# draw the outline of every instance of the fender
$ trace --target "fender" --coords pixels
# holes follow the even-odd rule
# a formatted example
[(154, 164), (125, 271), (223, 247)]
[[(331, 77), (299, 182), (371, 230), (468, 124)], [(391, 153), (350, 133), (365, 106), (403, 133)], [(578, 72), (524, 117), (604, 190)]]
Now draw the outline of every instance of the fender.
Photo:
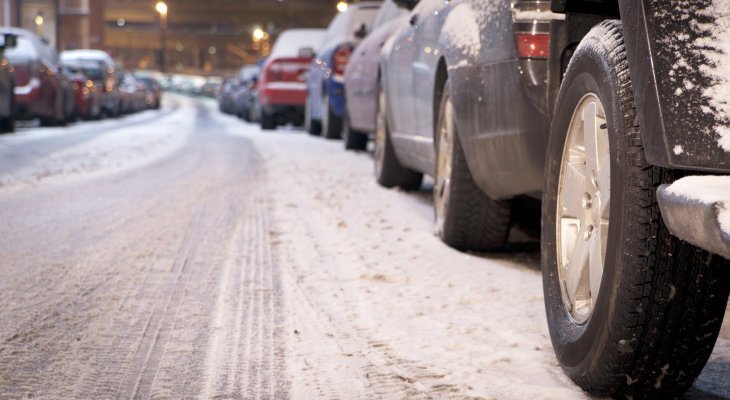
[[(713, 0), (694, 1), (691, 7), (682, 0), (552, 0), (551, 7), (554, 11), (568, 13), (569, 21), (573, 12), (585, 13), (594, 17), (601, 16), (597, 20), (620, 17), (623, 26), (624, 38), (646, 158), (651, 164), (668, 168), (723, 173), (730, 172), (730, 143), (721, 144), (722, 133), (730, 131), (730, 120), (722, 115), (723, 106), (709, 96), (721, 81), (713, 72), (719, 62), (711, 57), (722, 51), (706, 43), (717, 42), (718, 38), (700, 28), (693, 29), (692, 21), (701, 21), (704, 26), (718, 24), (713, 19)], [(684, 15), (679, 19), (676, 9), (681, 9)], [(729, 132), (726, 142), (730, 142)]]

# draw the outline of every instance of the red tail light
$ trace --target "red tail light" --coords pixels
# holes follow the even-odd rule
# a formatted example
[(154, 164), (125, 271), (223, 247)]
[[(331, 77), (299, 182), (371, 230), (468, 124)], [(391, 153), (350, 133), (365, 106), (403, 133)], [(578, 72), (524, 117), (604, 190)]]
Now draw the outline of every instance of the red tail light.
[(517, 52), (517, 56), (520, 58), (535, 59), (547, 59), (549, 54), (549, 34), (543, 33), (516, 33), (515, 36)]
[(352, 54), (352, 47), (345, 45), (347, 46), (341, 46), (336, 49), (333, 56), (333, 65), (332, 69), (335, 80), (339, 81), (344, 80), (344, 73), (350, 58)]

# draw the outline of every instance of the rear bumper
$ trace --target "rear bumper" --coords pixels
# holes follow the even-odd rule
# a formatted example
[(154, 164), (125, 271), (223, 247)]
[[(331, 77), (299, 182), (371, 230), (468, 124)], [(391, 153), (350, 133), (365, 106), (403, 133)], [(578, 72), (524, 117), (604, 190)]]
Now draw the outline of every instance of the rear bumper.
[(269, 82), (261, 85), (262, 86), (259, 92), (259, 97), (261, 104), (265, 106), (282, 105), (298, 105), (303, 107), (306, 102), (307, 92), (306, 83), (300, 82)]
[(657, 192), (657, 197), (664, 222), (672, 234), (685, 241), (711, 252), (730, 259), (730, 176), (689, 176), (681, 179), (670, 185), (662, 185)]

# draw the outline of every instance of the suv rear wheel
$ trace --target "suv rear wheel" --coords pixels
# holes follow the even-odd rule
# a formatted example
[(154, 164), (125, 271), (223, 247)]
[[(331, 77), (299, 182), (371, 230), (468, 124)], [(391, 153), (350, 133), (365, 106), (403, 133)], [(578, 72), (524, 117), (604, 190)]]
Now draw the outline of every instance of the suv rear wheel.
[(645, 159), (620, 23), (607, 20), (595, 27), (578, 46), (562, 84), (551, 129), (543, 204), (542, 260), (546, 310), (550, 334), (559, 363), (570, 378), (591, 394), (640, 398), (671, 398), (687, 390), (702, 370), (712, 351), (721, 326), (727, 303), (730, 272), (728, 262), (673, 237), (664, 226), (655, 197), (657, 186), (673, 179), (671, 171), (649, 165)]
[(329, 94), (325, 94), (323, 98), (322, 113), (322, 132), (327, 139), (340, 139), (342, 135), (342, 127), (343, 123), (342, 118), (336, 116), (331, 107)]

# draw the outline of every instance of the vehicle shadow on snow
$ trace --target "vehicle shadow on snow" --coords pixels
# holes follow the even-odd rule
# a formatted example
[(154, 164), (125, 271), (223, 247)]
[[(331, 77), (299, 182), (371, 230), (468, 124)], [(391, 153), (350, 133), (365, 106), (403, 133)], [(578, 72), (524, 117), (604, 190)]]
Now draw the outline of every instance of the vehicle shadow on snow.
[(730, 399), (730, 386), (726, 377), (730, 376), (730, 363), (718, 361), (717, 362), (709, 361), (701, 373), (694, 385), (682, 398), (686, 400), (701, 400)]
[[(467, 252), (471, 255), (485, 259), (511, 261), (532, 270), (540, 271), (540, 203), (534, 199), (520, 198), (513, 201), (512, 209), (513, 213), (512, 220), (512, 225), (507, 243), (501, 251), (485, 253)], [(425, 205), (433, 208), (433, 180), (426, 179), (420, 190), (407, 193), (412, 197)]]

